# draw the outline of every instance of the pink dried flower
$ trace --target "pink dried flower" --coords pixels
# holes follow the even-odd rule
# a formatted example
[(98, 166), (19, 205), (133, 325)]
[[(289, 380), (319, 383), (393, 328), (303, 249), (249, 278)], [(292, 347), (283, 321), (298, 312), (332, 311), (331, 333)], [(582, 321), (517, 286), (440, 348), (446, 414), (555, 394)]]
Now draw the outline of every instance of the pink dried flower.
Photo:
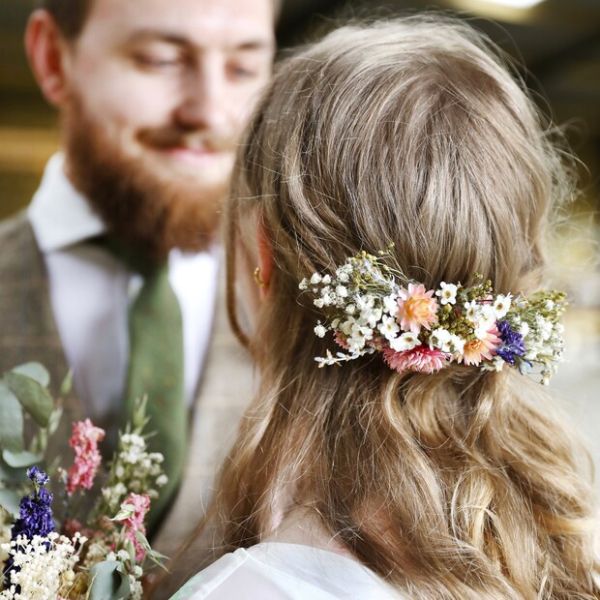
[(397, 352), (389, 347), (383, 348), (383, 353), (384, 359), (388, 366), (400, 373), (409, 371), (429, 374), (434, 373), (442, 369), (448, 361), (448, 355), (436, 349), (432, 349), (425, 345), (421, 345), (407, 351)]
[(101, 457), (98, 447), (98, 443), (104, 438), (105, 434), (104, 430), (93, 425), (89, 418), (85, 420), (73, 423), (72, 434), (68, 444), (74, 449), (75, 455), (75, 459), (73, 464), (68, 471), (66, 488), (68, 495), (72, 495), (77, 489), (91, 489), (97, 470), (101, 463)]
[(123, 524), (126, 538), (132, 542), (135, 548), (136, 556), (136, 560), (139, 562), (143, 561), (145, 556), (145, 550), (136, 537), (136, 532), (140, 532), (145, 535), (146, 530), (144, 524), (145, 517), (150, 508), (150, 499), (148, 495), (144, 494), (140, 494), (130, 493), (121, 505), (122, 509), (128, 508), (133, 510), (133, 514), (127, 518), (123, 520)]
[(463, 361), (465, 365), (479, 365), (483, 359), (491, 360), (502, 343), (499, 330), (494, 326), (486, 332), (482, 339), (471, 340), (465, 344), (463, 352)]
[(335, 341), (342, 349), (347, 350), (349, 349), (348, 342), (347, 344), (346, 338), (341, 332), (337, 331), (336, 331), (334, 335), (334, 339)]
[(438, 305), (437, 301), (433, 298), (434, 290), (426, 291), (425, 286), (421, 284), (414, 284), (410, 283), (407, 290), (404, 289), (400, 291), (398, 302), (398, 312), (397, 316), (400, 320), (400, 326), (405, 331), (410, 331), (417, 335), (422, 327), (429, 330), (438, 320), (437, 315)]

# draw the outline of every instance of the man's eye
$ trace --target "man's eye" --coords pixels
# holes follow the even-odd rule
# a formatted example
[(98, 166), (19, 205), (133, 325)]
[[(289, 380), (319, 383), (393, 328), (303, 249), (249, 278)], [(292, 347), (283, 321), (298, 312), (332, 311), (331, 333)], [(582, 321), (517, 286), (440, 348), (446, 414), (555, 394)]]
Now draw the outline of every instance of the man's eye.
[(230, 67), (230, 72), (234, 77), (242, 79), (249, 78), (255, 78), (258, 74), (255, 69), (248, 68), (238, 65), (234, 65)]
[(162, 57), (150, 56), (142, 55), (138, 55), (134, 58), (138, 64), (144, 67), (153, 68), (164, 68), (177, 66), (180, 62), (178, 58), (174, 57), (168, 57), (170, 58)]

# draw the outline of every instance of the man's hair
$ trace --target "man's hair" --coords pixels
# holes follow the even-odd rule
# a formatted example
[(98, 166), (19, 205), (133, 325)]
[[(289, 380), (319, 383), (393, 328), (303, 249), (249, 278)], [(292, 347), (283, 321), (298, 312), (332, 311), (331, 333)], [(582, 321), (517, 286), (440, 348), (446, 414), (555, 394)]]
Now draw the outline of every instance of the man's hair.
[(93, 0), (40, 0), (40, 7), (46, 10), (52, 15), (65, 38), (71, 40), (77, 38), (83, 28)]
[[(77, 38), (83, 29), (92, 4), (92, 0), (40, 0), (40, 7), (45, 9), (52, 15), (65, 38), (69, 40), (73, 40)], [(277, 21), (281, 13), (282, 5), (282, 0), (273, 0), (274, 7), (275, 21)]]

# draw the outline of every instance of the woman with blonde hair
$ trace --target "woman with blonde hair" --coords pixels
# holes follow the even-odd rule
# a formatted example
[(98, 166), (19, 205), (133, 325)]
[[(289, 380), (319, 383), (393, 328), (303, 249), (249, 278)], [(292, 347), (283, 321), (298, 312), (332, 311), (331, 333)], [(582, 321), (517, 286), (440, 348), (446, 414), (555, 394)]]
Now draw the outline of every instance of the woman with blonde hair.
[[(562, 293), (540, 291), (544, 280), (544, 238), (552, 209), (572, 195), (570, 171), (523, 87), (488, 40), (470, 27), (449, 19), (419, 17), (341, 28), (281, 64), (256, 113), (239, 154), (227, 216), (230, 310), (235, 331), (251, 348), (261, 374), (261, 384), (221, 474), (217, 504), (223, 524), (224, 556), (189, 582), (174, 598), (224, 598), (599, 599), (598, 567), (593, 554), (593, 509), (585, 455), (554, 413), (551, 398), (539, 381), (546, 382), (561, 354), (560, 316), (566, 304)], [(237, 317), (243, 298), (246, 328)]]

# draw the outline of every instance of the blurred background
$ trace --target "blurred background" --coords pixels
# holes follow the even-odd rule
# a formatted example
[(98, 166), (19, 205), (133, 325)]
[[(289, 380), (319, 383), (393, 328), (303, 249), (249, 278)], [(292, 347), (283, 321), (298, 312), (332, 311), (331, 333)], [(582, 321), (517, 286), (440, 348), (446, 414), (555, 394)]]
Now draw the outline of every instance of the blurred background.
[[(600, 0), (386, 0), (355, 1), (351, 0), (285, 0), (277, 33), (280, 49), (317, 38), (348, 18), (401, 15), (432, 9), (460, 15), (487, 33), (522, 65), (525, 79), (543, 108), (553, 116), (555, 122), (566, 125), (571, 146), (580, 161), (581, 196), (565, 212), (558, 226), (552, 248), (553, 283), (568, 291), (572, 304), (567, 319), (567, 359), (552, 385), (577, 423), (582, 436), (586, 438), (600, 466), (600, 270), (598, 266), (600, 234), (598, 207), (600, 203)], [(35, 190), (46, 160), (58, 146), (56, 115), (42, 100), (28, 68), (22, 46), (22, 34), (33, 0), (0, 0), (0, 220), (25, 207)]]

